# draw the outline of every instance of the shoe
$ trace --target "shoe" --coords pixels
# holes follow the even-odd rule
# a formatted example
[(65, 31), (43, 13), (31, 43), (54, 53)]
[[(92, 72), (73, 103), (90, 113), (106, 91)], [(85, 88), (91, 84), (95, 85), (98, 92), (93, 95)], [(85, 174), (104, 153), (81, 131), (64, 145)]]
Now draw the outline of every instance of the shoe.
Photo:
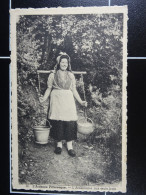
[(56, 154), (61, 154), (62, 150), (62, 148), (58, 147), (57, 146), (54, 152)]
[(69, 149), (71, 150), (68, 150), (68, 153), (71, 157), (75, 157), (76, 155), (75, 151), (73, 149)]

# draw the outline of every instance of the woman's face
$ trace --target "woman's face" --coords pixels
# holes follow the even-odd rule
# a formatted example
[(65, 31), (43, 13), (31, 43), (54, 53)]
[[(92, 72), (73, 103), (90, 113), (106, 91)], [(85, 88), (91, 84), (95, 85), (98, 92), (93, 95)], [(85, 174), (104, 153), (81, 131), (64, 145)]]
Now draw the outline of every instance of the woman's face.
[(60, 68), (63, 72), (64, 71), (67, 69), (68, 65), (68, 60), (66, 58), (62, 58), (60, 62)]

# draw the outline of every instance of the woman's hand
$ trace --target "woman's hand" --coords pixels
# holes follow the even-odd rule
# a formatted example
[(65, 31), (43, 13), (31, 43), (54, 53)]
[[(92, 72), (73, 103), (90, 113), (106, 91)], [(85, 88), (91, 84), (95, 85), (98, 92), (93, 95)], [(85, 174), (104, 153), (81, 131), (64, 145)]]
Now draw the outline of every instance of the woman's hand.
[(81, 104), (82, 106), (87, 107), (87, 102), (86, 101), (82, 101)]

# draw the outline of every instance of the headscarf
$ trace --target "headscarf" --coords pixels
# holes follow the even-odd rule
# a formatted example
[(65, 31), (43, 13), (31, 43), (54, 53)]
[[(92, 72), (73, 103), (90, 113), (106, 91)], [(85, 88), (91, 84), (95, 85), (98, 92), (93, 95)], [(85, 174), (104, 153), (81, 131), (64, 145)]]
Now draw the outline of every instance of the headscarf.
[(65, 79), (61, 78), (60, 70), (57, 71), (57, 67), (59, 66), (60, 62), (61, 59), (66, 58), (67, 58), (68, 62), (68, 70), (71, 71), (71, 69), (70, 58), (68, 54), (64, 52), (60, 52), (58, 57), (56, 59), (57, 64), (55, 65), (54, 69), (56, 73), (55, 72), (55, 76), (54, 79), (57, 86), (62, 89), (69, 89), (71, 84), (71, 79), (69, 75), (68, 71), (64, 74), (66, 74), (65, 77), (66, 77)]

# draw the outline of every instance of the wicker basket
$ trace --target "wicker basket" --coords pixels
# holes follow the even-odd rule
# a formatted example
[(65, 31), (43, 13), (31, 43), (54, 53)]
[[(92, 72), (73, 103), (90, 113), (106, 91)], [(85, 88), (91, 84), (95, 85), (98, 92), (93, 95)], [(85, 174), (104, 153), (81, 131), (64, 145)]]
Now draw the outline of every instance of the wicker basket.
[(93, 125), (93, 121), (89, 118), (82, 118), (78, 120), (77, 123), (78, 132), (82, 134), (86, 134), (84, 135), (91, 134), (92, 133), (94, 129)]

